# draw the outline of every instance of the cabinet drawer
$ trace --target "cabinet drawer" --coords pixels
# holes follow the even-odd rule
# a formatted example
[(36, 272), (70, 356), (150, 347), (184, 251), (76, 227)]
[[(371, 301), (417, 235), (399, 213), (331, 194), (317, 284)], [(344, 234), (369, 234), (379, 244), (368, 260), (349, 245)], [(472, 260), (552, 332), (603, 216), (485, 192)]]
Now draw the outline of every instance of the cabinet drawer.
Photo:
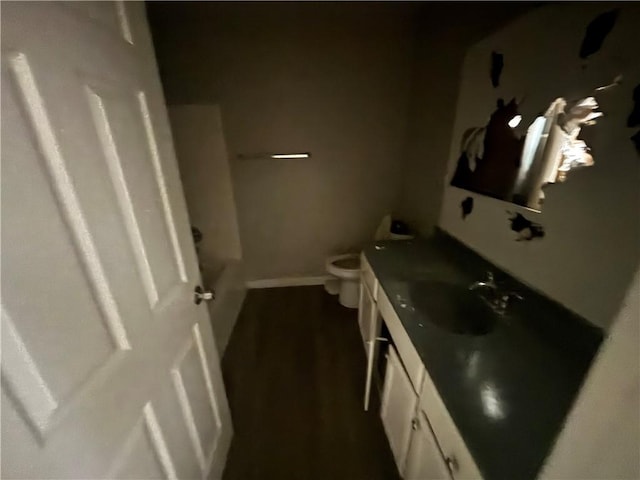
[(361, 255), (361, 282), (368, 287), (371, 294), (374, 300), (377, 301), (378, 289), (378, 281), (374, 274), (372, 269), (365, 256), (363, 252)]
[(425, 371), (423, 384), (419, 402), (419, 409), (426, 415), (448, 465), (455, 480), (476, 480), (483, 478), (473, 458), (453, 421), (450, 416), (427, 371)]
[(387, 296), (383, 288), (378, 288), (378, 309), (390, 333), (394, 343), (398, 354), (405, 368), (413, 387), (415, 393), (419, 393), (424, 375), (425, 368), (415, 348)]

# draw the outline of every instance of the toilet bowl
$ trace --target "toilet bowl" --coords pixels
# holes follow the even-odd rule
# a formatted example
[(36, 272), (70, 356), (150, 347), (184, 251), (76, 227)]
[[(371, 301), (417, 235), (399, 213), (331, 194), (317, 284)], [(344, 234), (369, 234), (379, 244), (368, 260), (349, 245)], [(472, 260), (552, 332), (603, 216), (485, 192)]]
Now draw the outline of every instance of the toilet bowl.
[[(344, 254), (342, 255), (334, 256), (327, 259), (326, 264), (326, 268), (328, 273), (335, 277), (327, 281), (326, 290), (330, 293), (339, 293), (339, 302), (344, 306), (350, 308), (358, 308), (359, 299), (360, 254)], [(336, 289), (336, 282), (339, 284)]]

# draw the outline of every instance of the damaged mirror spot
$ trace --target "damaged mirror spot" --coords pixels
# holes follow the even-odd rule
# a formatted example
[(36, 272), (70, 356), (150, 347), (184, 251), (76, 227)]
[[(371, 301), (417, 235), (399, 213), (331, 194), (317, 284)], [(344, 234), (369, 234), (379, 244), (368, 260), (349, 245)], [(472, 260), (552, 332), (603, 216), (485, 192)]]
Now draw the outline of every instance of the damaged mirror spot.
[(636, 127), (640, 125), (640, 83), (634, 88), (632, 98), (634, 103), (631, 112), (628, 117), (627, 122), (627, 127)]
[(507, 211), (507, 213), (512, 216), (509, 218), (511, 230), (517, 234), (516, 241), (529, 241), (536, 238), (542, 238), (545, 234), (543, 226), (529, 220), (521, 214)]
[(601, 14), (594, 18), (589, 24), (586, 29), (584, 38), (580, 48), (579, 55), (581, 59), (585, 59), (599, 50), (602, 46), (606, 38), (613, 28), (616, 22), (619, 13), (619, 9), (615, 9)]
[(632, 142), (633, 143), (637, 153), (640, 155), (640, 130), (637, 131), (639, 132), (637, 132), (631, 137), (630, 138)]
[(474, 200), (471, 196), (467, 197), (461, 202), (462, 217), (463, 221), (468, 215), (472, 213), (474, 205)]
[(490, 75), (492, 86), (495, 88), (499, 86), (500, 78), (504, 65), (504, 55), (494, 51), (491, 54), (491, 60)]
[[(584, 126), (594, 125), (597, 119), (603, 115), (595, 98), (590, 96), (577, 101), (568, 102), (563, 98), (558, 98), (552, 102), (543, 114), (535, 118), (523, 136), (518, 128), (522, 118), (518, 111), (518, 103), (515, 98), (505, 104), (504, 99), (497, 99), (497, 109), (492, 113), (486, 126), (468, 128), (462, 136), (461, 151), (451, 182), (453, 186), (516, 204), (540, 212), (544, 199), (543, 189), (546, 185), (565, 181), (569, 171), (593, 165), (594, 160), (586, 143), (577, 137)], [(612, 84), (602, 88), (607, 89), (619, 83), (620, 75)]]
[(519, 167), (523, 140), (519, 138), (508, 124), (518, 114), (517, 105), (514, 98), (506, 106), (502, 99), (498, 99), (496, 111), (492, 114), (486, 127), (474, 127), (467, 130), (463, 136), (461, 154), (451, 184), (463, 188), (479, 193), (501, 199), (509, 197), (511, 189)]
[[(640, 125), (640, 83), (634, 89), (632, 98), (634, 103), (631, 112), (628, 117), (627, 122), (628, 127), (632, 128), (636, 127)], [(640, 129), (635, 134), (630, 137), (631, 140), (637, 153), (640, 155)]]

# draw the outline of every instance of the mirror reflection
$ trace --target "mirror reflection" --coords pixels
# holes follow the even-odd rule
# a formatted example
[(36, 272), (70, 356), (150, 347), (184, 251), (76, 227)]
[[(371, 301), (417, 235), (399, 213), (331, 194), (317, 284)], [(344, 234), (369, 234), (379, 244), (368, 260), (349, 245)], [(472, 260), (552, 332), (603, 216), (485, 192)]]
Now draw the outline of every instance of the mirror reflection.
[(515, 98), (506, 103), (500, 98), (486, 126), (467, 129), (464, 133), (461, 144), (461, 153), (452, 179), (451, 185), (522, 206), (537, 211), (541, 210), (544, 198), (543, 187), (547, 184), (565, 181), (570, 170), (593, 165), (594, 161), (585, 142), (577, 138), (584, 125), (593, 125), (602, 114), (594, 97), (588, 97), (569, 104), (563, 97), (554, 100), (543, 115), (536, 118), (527, 129), (526, 135), (520, 136), (515, 129), (522, 120)]

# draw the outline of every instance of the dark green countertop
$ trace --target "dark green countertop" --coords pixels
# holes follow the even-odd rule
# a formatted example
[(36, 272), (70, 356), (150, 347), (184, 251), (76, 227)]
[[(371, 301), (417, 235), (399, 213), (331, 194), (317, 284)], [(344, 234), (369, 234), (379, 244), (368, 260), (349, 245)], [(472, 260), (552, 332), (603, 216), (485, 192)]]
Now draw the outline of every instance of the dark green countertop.
[[(534, 479), (539, 472), (567, 415), (603, 337), (602, 331), (558, 304), (524, 286), (466, 247), (441, 232), (426, 240), (379, 242), (366, 248), (365, 255), (413, 343), (461, 435), (486, 480), (501, 479), (515, 480)], [(428, 306), (421, 303), (416, 285), (434, 280), (468, 284), (484, 279), (487, 269), (495, 272), (497, 281), (505, 288), (523, 293), (524, 300), (512, 303), (504, 316), (487, 335), (471, 336), (451, 333), (430, 322)]]

